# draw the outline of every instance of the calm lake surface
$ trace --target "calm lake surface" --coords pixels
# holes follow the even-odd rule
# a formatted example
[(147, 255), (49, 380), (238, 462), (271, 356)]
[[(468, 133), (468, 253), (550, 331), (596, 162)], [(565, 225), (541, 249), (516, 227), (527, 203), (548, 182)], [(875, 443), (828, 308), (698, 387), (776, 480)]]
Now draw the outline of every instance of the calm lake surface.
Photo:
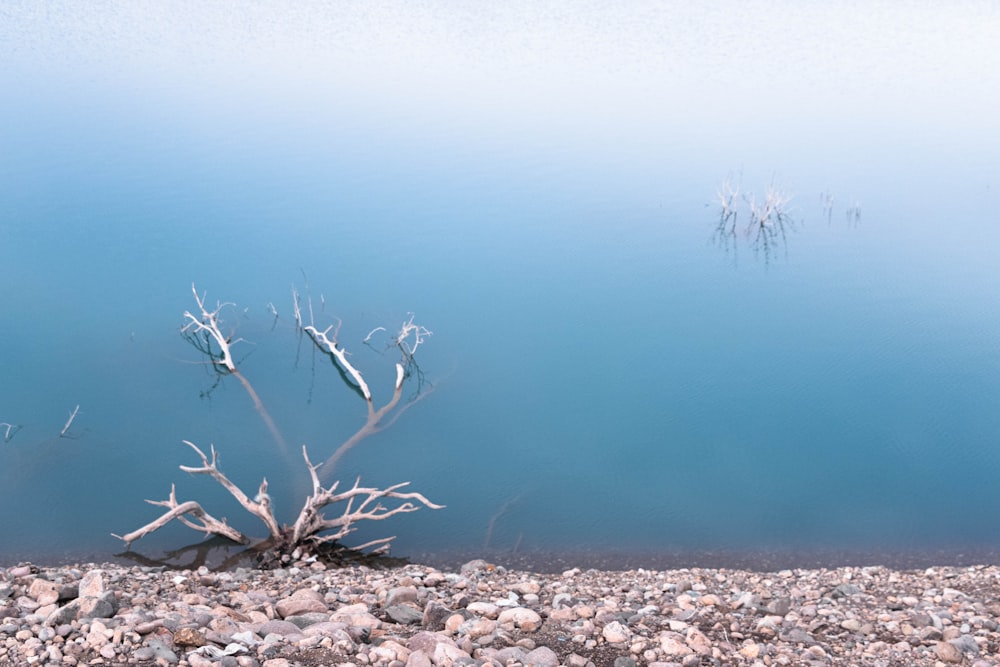
[[(218, 448), (221, 468), (251, 495), (265, 475), (281, 520), (292, 521), (309, 486), (300, 446), (321, 462), (365, 423), (365, 403), (294, 325), (293, 286), (320, 328), (340, 323), (339, 338), (382, 406), (391, 398), (396, 358), (379, 326), (394, 332), (410, 317), (433, 332), (420, 347), (396, 420), (343, 455), (334, 477), (379, 486), (405, 481), (447, 509), (413, 513), (361, 529), (348, 543), (397, 534), (394, 555), (623, 554), (797, 552), (916, 553), (1000, 550), (1000, 112), (1000, 6), (992, 2), (724, 3), (244, 3), (7, 2), (0, 9), (0, 414), (0, 453), (0, 561), (108, 558), (123, 548), (115, 537), (154, 519), (171, 489), (256, 536), (264, 530), (210, 479), (177, 470), (199, 462), (181, 440)], [(270, 430), (237, 377), (220, 377), (180, 332), (194, 284), (221, 313), (239, 365), (275, 425)], [(178, 523), (133, 545), (152, 558), (201, 538)]]

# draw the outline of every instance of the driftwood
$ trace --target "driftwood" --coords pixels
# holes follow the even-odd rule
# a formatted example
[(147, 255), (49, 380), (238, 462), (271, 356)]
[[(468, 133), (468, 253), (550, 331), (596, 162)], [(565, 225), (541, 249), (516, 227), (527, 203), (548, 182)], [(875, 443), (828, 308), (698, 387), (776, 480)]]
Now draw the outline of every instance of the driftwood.
[[(281, 526), (275, 517), (267, 492), (267, 479), (262, 481), (256, 497), (252, 499), (227, 478), (217, 466), (217, 453), (213, 445), (210, 458), (192, 442), (183, 441), (203, 459), (201, 467), (180, 466), (181, 470), (193, 474), (207, 474), (225, 488), (243, 508), (261, 520), (268, 529), (268, 539), (280, 549), (313, 546), (340, 540), (356, 530), (356, 523), (364, 520), (379, 521), (401, 513), (413, 512), (423, 507), (440, 510), (443, 506), (431, 502), (420, 493), (400, 491), (408, 482), (396, 484), (383, 489), (360, 487), (360, 477), (351, 488), (341, 492), (337, 491), (339, 481), (324, 489), (304, 445), (303, 455), (313, 481), (313, 491), (307, 498), (293, 526)], [(252, 538), (207, 513), (197, 501), (178, 502), (172, 485), (169, 499), (162, 501), (147, 500), (150, 504), (167, 508), (166, 512), (147, 524), (125, 535), (113, 535), (129, 546), (133, 542), (163, 527), (174, 520), (205, 534), (222, 536), (240, 544), (250, 544)], [(376, 552), (385, 552), (393, 537), (387, 537), (351, 547), (356, 550), (372, 549)], [(327, 517), (325, 512), (328, 507), (341, 503), (345, 505), (339, 516)], [(382, 498), (403, 501), (393, 506), (382, 505)]]
[[(401, 362), (395, 364), (396, 377), (392, 396), (388, 402), (380, 408), (375, 407), (371, 391), (361, 372), (349, 361), (347, 350), (337, 341), (337, 330), (331, 325), (321, 331), (313, 324), (304, 324), (297, 291), (293, 290), (295, 320), (300, 330), (308, 335), (318, 349), (329, 357), (334, 365), (339, 368), (346, 384), (365, 400), (367, 409), (366, 421), (359, 429), (340, 445), (324, 463), (316, 468), (321, 479), (328, 479), (340, 458), (361, 441), (391, 425), (408, 407), (428, 394), (420, 393), (400, 407), (404, 381), (414, 373), (420, 375), (414, 356), (418, 348), (432, 332), (425, 327), (414, 323), (414, 314), (410, 314), (409, 319), (403, 322), (398, 333), (392, 338), (390, 345), (397, 348), (401, 355)], [(376, 332), (386, 330), (382, 327), (378, 327), (369, 333), (363, 341), (367, 344)], [(308, 304), (310, 319), (312, 323), (313, 313), (311, 299)]]
[[(184, 472), (209, 476), (226, 489), (245, 510), (258, 518), (266, 526), (267, 536), (257, 546), (279, 553), (291, 553), (295, 550), (340, 547), (339, 541), (355, 531), (359, 521), (376, 521), (425, 508), (442, 509), (417, 492), (403, 491), (409, 482), (398, 483), (383, 489), (360, 486), (360, 478), (347, 490), (339, 490), (339, 481), (324, 487), (320, 477), (330, 472), (339, 458), (361, 440), (393, 423), (406, 409), (420, 398), (419, 383), (416, 395), (400, 407), (404, 381), (414, 373), (421, 379), (413, 354), (431, 332), (414, 322), (412, 313), (391, 342), (401, 353), (401, 363), (396, 363), (396, 378), (391, 399), (381, 408), (375, 409), (371, 391), (363, 375), (351, 362), (345, 348), (337, 342), (337, 331), (331, 326), (322, 331), (312, 324), (313, 313), (311, 300), (309, 306), (310, 325), (303, 322), (298, 295), (293, 289), (294, 312), (297, 329), (309, 336), (318, 349), (329, 356), (346, 384), (364, 399), (368, 412), (366, 422), (321, 465), (312, 464), (304, 445), (301, 451), (312, 481), (312, 491), (306, 498), (297, 518), (290, 526), (280, 524), (271, 505), (267, 479), (263, 479), (255, 497), (248, 496), (220, 470), (214, 445), (207, 456), (194, 442), (184, 441), (201, 459), (201, 466), (179, 466)], [(243, 339), (234, 338), (235, 332), (225, 333), (221, 311), (236, 304), (219, 302), (212, 311), (206, 305), (206, 299), (191, 285), (198, 311), (184, 313), (186, 322), (180, 331), (201, 353), (208, 357), (219, 377), (231, 375), (239, 379), (274, 438), (284, 450), (284, 440), (254, 389), (237, 368), (232, 347)], [(196, 501), (178, 502), (173, 485), (168, 500), (146, 502), (167, 510), (150, 523), (119, 537), (126, 546), (176, 520), (199, 532), (219, 536), (240, 544), (250, 544), (254, 540), (226, 523), (212, 516)], [(373, 553), (385, 553), (393, 537), (374, 540), (351, 548), (356, 551), (368, 549)], [(338, 513), (329, 511), (335, 504), (344, 508)], [(277, 318), (277, 310), (270, 303), (270, 312)], [(385, 499), (398, 502), (383, 505)], [(374, 330), (364, 341), (371, 340)]]
[(227, 307), (236, 307), (232, 302), (218, 302), (214, 310), (209, 311), (205, 305), (205, 296), (200, 296), (193, 283), (192, 290), (200, 313), (183, 312), (187, 323), (181, 328), (181, 332), (193, 346), (209, 358), (219, 375), (231, 375), (237, 378), (244, 388), (254, 404), (256, 410), (281, 450), (287, 452), (288, 446), (261, 399), (247, 378), (238, 370), (233, 357), (232, 346), (239, 342), (243, 342), (242, 338), (233, 338), (234, 334), (226, 335), (222, 329), (221, 311)]

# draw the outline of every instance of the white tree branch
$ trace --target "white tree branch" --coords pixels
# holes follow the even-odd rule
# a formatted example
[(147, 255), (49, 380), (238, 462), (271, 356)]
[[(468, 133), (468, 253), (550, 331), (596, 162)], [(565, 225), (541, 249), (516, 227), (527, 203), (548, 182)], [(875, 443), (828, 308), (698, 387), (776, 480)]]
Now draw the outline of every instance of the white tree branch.
[(192, 282), (192, 290), (200, 311), (200, 316), (196, 316), (189, 311), (184, 311), (184, 317), (189, 321), (180, 331), (197, 333), (204, 332), (212, 338), (220, 348), (220, 358), (213, 361), (218, 364), (222, 365), (231, 372), (236, 372), (236, 367), (232, 357), (230, 340), (221, 332), (219, 314), (223, 307), (236, 305), (231, 303), (218, 303), (214, 311), (208, 311), (204, 304), (204, 297), (200, 296)]
[(281, 531), (273, 513), (267, 491), (267, 482), (266, 478), (261, 482), (256, 500), (251, 499), (219, 470), (217, 466), (217, 453), (212, 444), (211, 449), (211, 460), (195, 445), (191, 441), (184, 440), (183, 442), (193, 449), (200, 457), (203, 463), (203, 467), (179, 466), (182, 471), (192, 474), (207, 474), (217, 481), (221, 485), (249, 512), (260, 519), (268, 529), (271, 538), (281, 536)]
[(425, 338), (433, 334), (425, 327), (413, 323), (414, 314), (410, 313), (409, 319), (402, 324), (400, 330), (395, 339), (395, 342), (407, 359), (413, 358), (419, 346), (423, 343)]
[(179, 504), (176, 499), (175, 486), (172, 484), (169, 499), (162, 501), (147, 500), (151, 505), (167, 507), (168, 511), (153, 521), (123, 536), (112, 534), (116, 538), (121, 539), (128, 547), (134, 541), (143, 537), (161, 528), (173, 520), (178, 520), (196, 531), (223, 536), (235, 542), (243, 544), (249, 543), (249, 539), (237, 530), (227, 525), (224, 519), (220, 521), (206, 512), (197, 501), (189, 501)]
[(4, 433), (4, 442), (9, 442), (16, 433), (22, 427), (19, 425), (15, 425), (10, 423), (2, 422), (0, 424), (0, 428)]
[(370, 403), (372, 399), (370, 390), (361, 373), (348, 360), (344, 349), (338, 347), (335, 337), (333, 341), (326, 336), (332, 327), (332, 325), (322, 332), (314, 326), (310, 324), (302, 328), (318, 345), (327, 350), (336, 358), (342, 369), (351, 376), (361, 391), (366, 401)]
[[(292, 539), (295, 544), (310, 539), (319, 543), (339, 540), (355, 530), (353, 523), (364, 520), (379, 521), (398, 514), (416, 511), (422, 506), (432, 509), (443, 509), (443, 505), (434, 504), (420, 493), (398, 491), (410, 483), (406, 481), (383, 489), (360, 487), (360, 477), (350, 490), (340, 493), (336, 492), (339, 482), (334, 482), (328, 489), (322, 486), (317, 472), (320, 466), (312, 465), (305, 446), (303, 446), (303, 456), (309, 469), (314, 491), (306, 500), (292, 531)], [(330, 519), (324, 517), (322, 510), (330, 505), (347, 501), (346, 507), (340, 516)], [(378, 502), (382, 497), (405, 501), (393, 507), (387, 507)], [(379, 543), (387, 543), (393, 538), (383, 538)], [(335, 528), (335, 532), (319, 535)]]
[(59, 434), (60, 437), (68, 437), (67, 434), (73, 422), (79, 413), (80, 406), (78, 404), (71, 413), (68, 419), (61, 430)]

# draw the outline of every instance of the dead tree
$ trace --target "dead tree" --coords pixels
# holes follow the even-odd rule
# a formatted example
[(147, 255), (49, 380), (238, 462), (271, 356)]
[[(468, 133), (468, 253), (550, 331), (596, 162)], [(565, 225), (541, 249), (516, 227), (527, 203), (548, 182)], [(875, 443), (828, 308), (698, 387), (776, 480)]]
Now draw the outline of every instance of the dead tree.
[(757, 255), (762, 255), (766, 265), (775, 253), (783, 248), (787, 257), (787, 235), (796, 225), (788, 210), (792, 198), (772, 182), (766, 190), (762, 200), (753, 192), (742, 194), (738, 184), (734, 186), (732, 180), (726, 178), (716, 195), (719, 206), (719, 216), (712, 239), (727, 252), (732, 249), (735, 261), (738, 250), (740, 225), (738, 221), (742, 202), (746, 207), (745, 216), (746, 222), (741, 231)]
[[(396, 379), (392, 398), (380, 409), (374, 407), (372, 394), (363, 375), (350, 361), (346, 350), (338, 344), (333, 326), (321, 332), (312, 323), (312, 307), (309, 303), (310, 325), (303, 324), (297, 295), (293, 290), (296, 323), (324, 353), (328, 354), (346, 382), (364, 399), (368, 407), (367, 422), (334, 452), (323, 465), (313, 465), (304, 446), (301, 451), (312, 481), (312, 489), (292, 525), (280, 524), (271, 505), (267, 479), (263, 479), (255, 497), (251, 498), (222, 473), (214, 445), (208, 456), (191, 441), (183, 441), (201, 457), (201, 466), (180, 466), (181, 470), (190, 474), (208, 475), (227, 490), (245, 510), (257, 517), (266, 526), (268, 548), (280, 555), (337, 543), (355, 531), (359, 521), (377, 521), (425, 507), (435, 509), (444, 507), (432, 503), (419, 493), (403, 491), (408, 481), (381, 489), (361, 486), (359, 477), (351, 488), (339, 491), (339, 481), (325, 487), (319, 478), (321, 469), (329, 471), (338, 458), (360, 440), (392, 423), (416, 398), (398, 410), (404, 383), (416, 367), (414, 354), (431, 331), (414, 323), (412, 314), (391, 342), (402, 353), (402, 361), (396, 364)], [(234, 375), (241, 381), (268, 427), (280, 444), (284, 442), (249, 381), (238, 371), (233, 355), (234, 333), (224, 334), (221, 310), (234, 304), (220, 303), (211, 311), (205, 305), (205, 300), (192, 285), (199, 313), (184, 312), (187, 322), (181, 331), (195, 347), (209, 358), (219, 375)], [(251, 544), (251, 538), (209, 513), (196, 501), (179, 502), (173, 485), (167, 499), (147, 503), (167, 509), (159, 517), (130, 533), (118, 537), (126, 546), (176, 520), (198, 532), (219, 536), (240, 544)], [(355, 553), (369, 548), (374, 553), (385, 553), (393, 537), (374, 540), (351, 548)], [(339, 514), (327, 511), (336, 504), (344, 508)], [(384, 499), (399, 501), (391, 505), (382, 504)]]
[[(357, 529), (357, 522), (383, 520), (398, 514), (416, 511), (422, 507), (439, 510), (445, 506), (432, 503), (420, 493), (401, 491), (409, 482), (398, 483), (383, 489), (360, 486), (360, 477), (348, 490), (338, 491), (339, 481), (326, 488), (320, 483), (316, 466), (311, 463), (305, 445), (301, 451), (312, 480), (312, 492), (305, 500), (296, 520), (291, 526), (281, 525), (276, 518), (267, 492), (268, 484), (266, 478), (262, 481), (255, 498), (250, 498), (219, 469), (217, 452), (212, 445), (210, 458), (191, 441), (183, 441), (201, 457), (201, 466), (179, 466), (183, 472), (208, 475), (225, 488), (243, 508), (258, 518), (267, 527), (267, 541), (280, 552), (290, 552), (294, 549), (309, 550), (321, 545), (342, 540)], [(178, 502), (173, 485), (168, 499), (161, 501), (147, 500), (150, 504), (168, 509), (162, 515), (145, 525), (125, 535), (113, 535), (128, 545), (176, 520), (197, 531), (210, 535), (217, 535), (241, 544), (250, 544), (252, 538), (207, 513), (197, 501)], [(370, 541), (351, 548), (357, 551), (369, 549), (384, 554), (394, 536)], [(343, 508), (339, 515), (327, 516), (326, 509), (342, 503)], [(393, 506), (382, 505), (383, 498), (401, 501)]]
[[(309, 301), (310, 324), (303, 322), (298, 292), (293, 289), (294, 312), (297, 325), (313, 342), (319, 350), (328, 356), (341, 373), (349, 387), (363, 398), (366, 404), (367, 414), (365, 423), (335, 450), (333, 454), (318, 468), (320, 477), (324, 479), (329, 477), (340, 458), (359, 442), (393, 424), (406, 409), (429, 393), (418, 390), (414, 397), (403, 405), (399, 406), (403, 393), (403, 386), (406, 379), (415, 375), (419, 376), (419, 368), (416, 364), (415, 352), (432, 332), (425, 327), (414, 323), (414, 314), (409, 314), (408, 320), (404, 321), (396, 335), (391, 338), (390, 345), (398, 349), (402, 359), (395, 364), (396, 376), (392, 395), (389, 402), (376, 409), (371, 391), (363, 375), (350, 361), (346, 350), (337, 339), (339, 328), (332, 325), (321, 331), (312, 323), (313, 311)], [(367, 335), (363, 342), (368, 343), (376, 332), (386, 330), (382, 327), (378, 327)]]
[(224, 308), (236, 306), (230, 302), (218, 302), (214, 310), (209, 311), (205, 305), (205, 297), (200, 295), (192, 283), (192, 289), (199, 311), (198, 315), (187, 311), (183, 312), (187, 323), (181, 328), (181, 332), (193, 346), (210, 359), (216, 371), (220, 376), (231, 375), (238, 379), (253, 402), (256, 409), (272, 436), (283, 452), (289, 451), (287, 444), (254, 388), (246, 377), (238, 370), (233, 357), (232, 346), (244, 340), (240, 338), (234, 339), (235, 332), (228, 334), (223, 333), (223, 322), (220, 315)]

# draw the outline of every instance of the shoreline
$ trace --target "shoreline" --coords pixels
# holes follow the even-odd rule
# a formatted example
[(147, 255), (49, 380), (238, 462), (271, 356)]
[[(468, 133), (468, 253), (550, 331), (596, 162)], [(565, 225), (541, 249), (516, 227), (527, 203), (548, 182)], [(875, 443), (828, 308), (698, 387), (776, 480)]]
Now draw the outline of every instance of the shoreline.
[(197, 667), (317, 667), (321, 665), (389, 667), (560, 667), (698, 667), (702, 665), (942, 665), (999, 666), (994, 656), (1000, 653), (1000, 567), (992, 565), (936, 566), (913, 571), (871, 566), (758, 571), (734, 568), (694, 567), (610, 571), (575, 567), (552, 573), (518, 570), (477, 558), (454, 568), (412, 563), (385, 570), (362, 566), (330, 568), (320, 562), (298, 561), (276, 570), (237, 569), (215, 572), (203, 566), (193, 571), (99, 562), (43, 567), (26, 564), (0, 568), (0, 665), (72, 665), (86, 664)]
[[(624, 550), (606, 549), (524, 550), (516, 552), (498, 549), (460, 549), (418, 552), (409, 554), (390, 554), (386, 564), (417, 564), (446, 569), (459, 567), (470, 560), (483, 559), (506, 568), (541, 574), (551, 574), (574, 568), (619, 571), (642, 569), (663, 571), (687, 568), (713, 568), (768, 572), (790, 569), (830, 569), (848, 567), (883, 567), (899, 571), (924, 569), (931, 567), (964, 567), (982, 565), (1000, 565), (1000, 546), (971, 545), (967, 547), (949, 547), (913, 550), (891, 549), (876, 550), (822, 549), (741, 550), (736, 549), (696, 550)], [(196, 569), (203, 565), (213, 570), (224, 570), (226, 561), (233, 563), (227, 567), (253, 567), (249, 557), (238, 556), (246, 547), (204, 541), (170, 552), (145, 552), (141, 549), (133, 549), (128, 556), (100, 551), (83, 552), (69, 551), (62, 554), (40, 554), (36, 552), (0, 552), (0, 568), (27, 562), (44, 567), (56, 567), (79, 563), (108, 563), (124, 567), (139, 565), (164, 565), (172, 569)]]

